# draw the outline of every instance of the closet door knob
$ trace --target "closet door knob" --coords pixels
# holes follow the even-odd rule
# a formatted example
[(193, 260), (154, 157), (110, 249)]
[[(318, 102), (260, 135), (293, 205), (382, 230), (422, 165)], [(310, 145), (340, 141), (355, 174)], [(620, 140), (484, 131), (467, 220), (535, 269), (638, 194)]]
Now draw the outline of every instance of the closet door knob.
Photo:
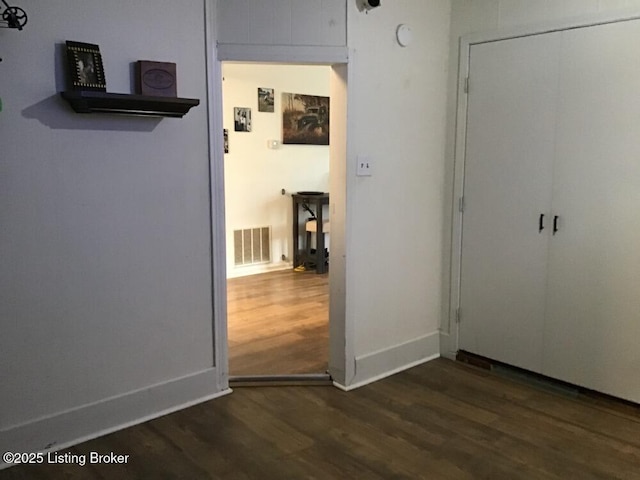
[(553, 225), (553, 235), (555, 235), (558, 231), (558, 222), (559, 216), (555, 215), (557, 216), (554, 216)]
[(544, 214), (541, 213), (539, 217), (539, 233), (541, 233), (544, 229)]

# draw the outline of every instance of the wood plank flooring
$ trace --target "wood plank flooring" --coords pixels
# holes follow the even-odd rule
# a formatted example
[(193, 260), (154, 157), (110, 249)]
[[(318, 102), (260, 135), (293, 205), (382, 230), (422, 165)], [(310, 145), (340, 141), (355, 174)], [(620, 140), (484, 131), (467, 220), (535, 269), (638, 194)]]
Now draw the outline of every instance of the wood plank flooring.
[(333, 479), (579, 479), (640, 479), (640, 408), (608, 401), (572, 397), (541, 389), (519, 381), (448, 360), (438, 359), (353, 391), (344, 392), (332, 387), (278, 387), (238, 388), (231, 394), (71, 448), (68, 453), (87, 456), (91, 451), (131, 455), (127, 465), (38, 465), (14, 467), (0, 472), (0, 480), (37, 479), (155, 479)]
[(328, 367), (328, 315), (329, 297), (328, 274), (317, 274), (313, 271), (301, 272), (287, 270), (231, 279), (227, 281), (228, 296), (228, 335), (230, 376), (317, 373), (325, 373)]

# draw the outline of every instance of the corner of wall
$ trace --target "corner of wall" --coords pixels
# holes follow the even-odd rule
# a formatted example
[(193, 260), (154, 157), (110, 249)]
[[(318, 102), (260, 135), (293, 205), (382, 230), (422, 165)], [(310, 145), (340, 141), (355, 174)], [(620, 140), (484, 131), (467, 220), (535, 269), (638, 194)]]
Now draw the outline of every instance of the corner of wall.
[(355, 389), (440, 357), (440, 335), (438, 331), (415, 339), (355, 358), (355, 375), (346, 385), (335, 381), (334, 385), (346, 391)]

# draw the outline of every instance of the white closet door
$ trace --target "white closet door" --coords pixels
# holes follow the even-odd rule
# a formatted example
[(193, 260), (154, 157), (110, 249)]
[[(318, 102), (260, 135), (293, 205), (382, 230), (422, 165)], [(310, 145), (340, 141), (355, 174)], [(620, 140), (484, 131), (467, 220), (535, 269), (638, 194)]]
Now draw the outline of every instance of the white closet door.
[[(558, 70), (559, 34), (548, 34), (475, 45), (471, 47), (464, 190), (465, 209), (463, 219), (461, 267), (459, 344), (461, 349), (534, 371), (541, 371), (542, 336), (545, 308), (545, 287), (547, 248), (549, 239), (552, 172)], [(544, 214), (544, 230), (539, 233), (539, 217)]]
[(546, 324), (543, 372), (548, 375), (640, 403), (640, 58), (638, 52), (640, 41), (640, 20), (617, 23), (567, 31), (563, 35), (562, 62), (560, 82), (553, 214), (559, 216), (558, 231), (551, 239), (549, 262), (548, 311)]

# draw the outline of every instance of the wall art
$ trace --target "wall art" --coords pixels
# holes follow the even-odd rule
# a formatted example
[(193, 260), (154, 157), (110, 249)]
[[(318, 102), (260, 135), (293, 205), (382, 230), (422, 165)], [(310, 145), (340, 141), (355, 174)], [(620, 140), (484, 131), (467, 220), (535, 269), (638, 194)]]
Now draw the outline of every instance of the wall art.
[(71, 87), (74, 90), (106, 91), (106, 84), (102, 59), (98, 45), (71, 41), (66, 41), (66, 49), (67, 55), (68, 71)]
[(251, 132), (251, 109), (244, 107), (234, 107), (234, 116), (235, 132)]
[(282, 93), (283, 140), (283, 144), (329, 145), (329, 97), (300, 94), (286, 93)]
[(274, 113), (274, 96), (275, 96), (273, 88), (266, 88), (258, 87), (258, 112), (265, 112)]

